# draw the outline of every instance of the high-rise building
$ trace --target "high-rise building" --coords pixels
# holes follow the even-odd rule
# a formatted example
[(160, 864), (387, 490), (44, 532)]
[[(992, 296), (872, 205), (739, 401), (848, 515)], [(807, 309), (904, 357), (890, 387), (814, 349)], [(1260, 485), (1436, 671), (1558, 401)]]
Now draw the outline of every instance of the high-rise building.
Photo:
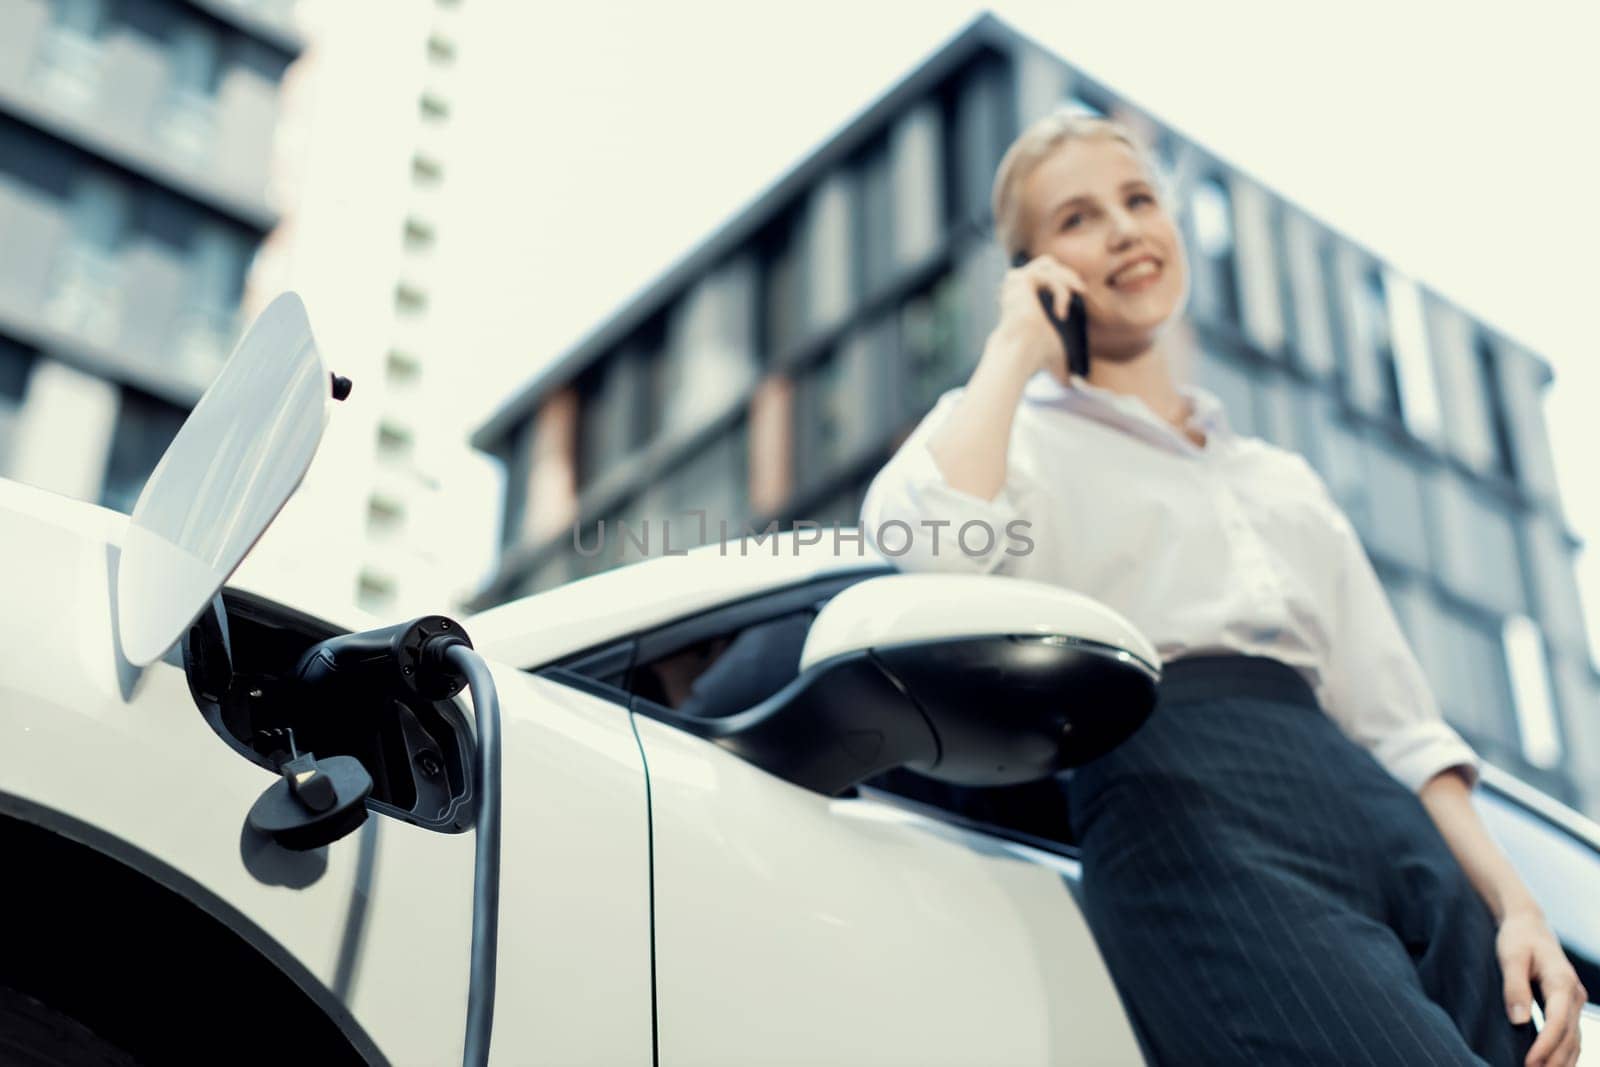
[(462, 21), (472, 10), (464, 0), (299, 0), (294, 17), (307, 46), (285, 85), (279, 156), (284, 218), (261, 253), (251, 284), (265, 298), (289, 288), (303, 296), (325, 362), (355, 385), (329, 421), (316, 459), (300, 488), (245, 565), (242, 574), (300, 605), (358, 606), (381, 619), (453, 610), (477, 589), (493, 552), (492, 531), (496, 492), (490, 463), (466, 444), (468, 427), (442, 403), (448, 375), (462, 370), (449, 325), (439, 315), (440, 250), (451, 234), (452, 164)]
[(0, 8), (0, 474), (122, 510), (130, 510), (150, 470), (228, 354), (237, 333), (245, 278), (258, 246), (278, 220), (267, 189), (280, 82), (302, 45), (289, 23), (288, 0), (169, 0), (135, 4), (98, 0), (10, 0)]
[[(1175, 178), (1193, 282), (1187, 316), (1201, 361), (1179, 370), (1219, 394), (1236, 429), (1302, 453), (1321, 473), (1356, 526), (1448, 717), (1485, 757), (1566, 801), (1600, 814), (1600, 686), (1590, 657), (1572, 561), (1579, 543), (1563, 518), (1541, 401), (1553, 374), (1541, 358), (1291, 202), (992, 17), (982, 16), (635, 299), (506, 402), (473, 440), (507, 468), (499, 572), (479, 600), (494, 604), (616, 565), (632, 542), (613, 536), (597, 555), (580, 551), (573, 534), (603, 519), (639, 526), (703, 508), (714, 541), (722, 517), (733, 533), (779, 521), (856, 522), (864, 488), (938, 396), (966, 379), (994, 322), (997, 286), (1006, 266), (993, 240), (988, 198), (999, 157), (1023, 124), (1066, 103), (1121, 119), (1142, 133)], [(694, 522), (677, 519), (674, 549), (694, 542)]]

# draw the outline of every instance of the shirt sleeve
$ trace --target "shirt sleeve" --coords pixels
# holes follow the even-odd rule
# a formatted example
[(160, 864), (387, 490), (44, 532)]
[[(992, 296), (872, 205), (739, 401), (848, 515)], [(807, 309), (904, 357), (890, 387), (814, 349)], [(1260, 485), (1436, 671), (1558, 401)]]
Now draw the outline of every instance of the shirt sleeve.
[(1478, 782), (1480, 766), (1476, 753), (1445, 720), (1422, 668), (1399, 626), (1388, 597), (1351, 522), (1335, 502), (1318, 474), (1307, 465), (1334, 520), (1338, 542), (1329, 665), (1317, 696), (1327, 712), (1353, 740), (1368, 750), (1393, 776), (1416, 792), (1441, 770), (1460, 768), (1470, 786)]
[(864, 497), (860, 521), (862, 533), (875, 550), (903, 571), (985, 574), (1006, 573), (1009, 561), (1032, 546), (1025, 523), (1007, 486), (990, 500), (950, 487), (926, 445), (929, 437), (949, 415), (961, 391), (946, 393), (874, 478)]

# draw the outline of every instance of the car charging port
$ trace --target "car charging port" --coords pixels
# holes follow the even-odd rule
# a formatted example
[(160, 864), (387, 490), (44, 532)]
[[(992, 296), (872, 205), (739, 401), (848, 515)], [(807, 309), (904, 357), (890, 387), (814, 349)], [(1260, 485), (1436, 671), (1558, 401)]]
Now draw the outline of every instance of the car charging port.
[[(333, 636), (306, 650), (296, 666), (293, 689), (334, 715), (350, 701), (370, 691), (395, 697), (408, 692), (429, 700), (450, 699), (470, 684), (478, 734), (476, 775), (475, 852), (470, 980), (463, 1061), (469, 1065), (486, 1064), (492, 1030), (498, 933), (501, 785), (499, 706), (491, 673), (457, 623), (436, 614), (373, 631)], [(275, 783), (258, 808), (276, 796), (282, 805), (289, 803), (288, 790), (304, 790), (303, 775), (316, 782), (316, 761), (293, 760), (283, 766), (287, 783)], [(328, 819), (301, 791), (292, 800), (309, 812), (306, 819)], [(338, 782), (327, 782), (322, 791), (332, 797)]]
[[(475, 758), (470, 706), (458, 694), (459, 674), (423, 661), (425, 648), (437, 663), (446, 647), (471, 645), (457, 623), (439, 616), (423, 617), (421, 626), (379, 641), (376, 633), (347, 635), (325, 622), (241, 590), (225, 590), (185, 634), (183, 656), (191, 694), (207, 723), (235, 753), (277, 775), (290, 757), (285, 731), (292, 731), (300, 752), (313, 751), (319, 759), (351, 755), (368, 770), (374, 786), (366, 804), (373, 812), (437, 832), (456, 833), (471, 830), (476, 804), (472, 765)], [(398, 669), (385, 673), (384, 662), (393, 662), (386, 645), (398, 636)], [(303, 667), (322, 681), (306, 687), (298, 681)], [(376, 653), (373, 662), (351, 663), (367, 653)]]

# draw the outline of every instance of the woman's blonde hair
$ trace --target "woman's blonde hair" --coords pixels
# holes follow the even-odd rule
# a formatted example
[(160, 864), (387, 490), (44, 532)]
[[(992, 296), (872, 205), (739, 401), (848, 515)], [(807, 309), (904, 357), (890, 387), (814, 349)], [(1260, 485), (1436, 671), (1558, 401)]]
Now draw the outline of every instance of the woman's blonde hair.
[(1128, 145), (1149, 176), (1157, 199), (1170, 214), (1173, 210), (1169, 178), (1143, 141), (1127, 126), (1119, 121), (1064, 107), (1044, 116), (1028, 126), (1008, 148), (998, 167), (992, 191), (992, 206), (996, 239), (1000, 243), (1008, 261), (1027, 249), (1027, 236), (1023, 231), (1021, 187), (1037, 165), (1059, 148), (1070, 142), (1087, 139), (1117, 139)]

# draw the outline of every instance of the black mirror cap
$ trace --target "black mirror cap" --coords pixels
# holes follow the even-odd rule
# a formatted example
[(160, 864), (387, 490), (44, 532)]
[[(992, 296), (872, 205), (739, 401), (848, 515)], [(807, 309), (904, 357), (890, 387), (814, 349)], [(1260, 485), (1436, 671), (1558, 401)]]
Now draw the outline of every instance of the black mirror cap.
[(939, 756), (933, 763), (909, 763), (910, 769), (937, 780), (968, 786), (1001, 786), (1034, 781), (1091, 761), (1121, 744), (1148, 719), (1156, 704), (1160, 670), (1115, 646), (1067, 637), (1014, 635), (914, 643), (877, 649), (873, 654), (927, 718), (938, 739)]
[(841, 794), (861, 781), (898, 766), (939, 761), (938, 742), (926, 718), (870, 653), (860, 652), (837, 657), (806, 672), (756, 706), (729, 716), (700, 719), (636, 698), (632, 709), (714, 742), (743, 759), (794, 784), (831, 796)]
[(1025, 636), (987, 636), (913, 643), (840, 656), (814, 666), (761, 704), (733, 715), (699, 719), (635, 697), (632, 709), (714, 742), (778, 777), (825, 795), (837, 795), (882, 772), (901, 766), (946, 783), (975, 786), (1013, 785), (1043, 779), (1100, 756), (1131, 736), (1154, 710), (1160, 671), (1117, 647), (1070, 638)]

